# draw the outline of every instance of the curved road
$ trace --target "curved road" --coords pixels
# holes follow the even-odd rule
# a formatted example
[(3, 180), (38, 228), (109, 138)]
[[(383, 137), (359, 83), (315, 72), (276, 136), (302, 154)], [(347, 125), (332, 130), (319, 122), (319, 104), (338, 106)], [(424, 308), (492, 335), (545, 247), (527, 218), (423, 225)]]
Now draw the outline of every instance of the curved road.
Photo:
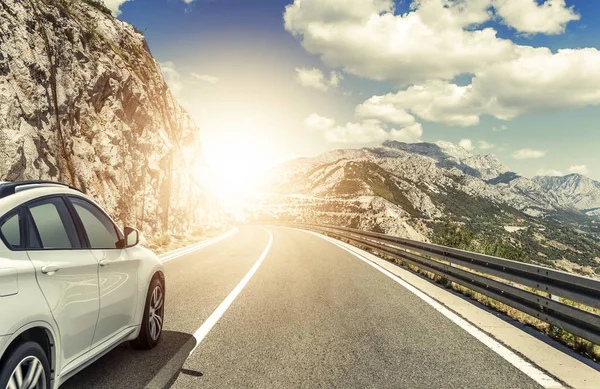
[[(542, 388), (538, 384), (475, 338), (408, 290), (338, 246), (310, 233), (281, 227), (243, 227), (234, 236), (166, 263), (167, 296), (163, 339), (156, 349), (144, 353), (122, 345), (67, 382), (62, 388), (148, 388), (162, 387), (185, 388), (308, 388), (329, 387), (352, 388)], [(272, 233), (271, 246), (256, 272), (198, 346), (193, 335), (236, 287), (265, 251)]]

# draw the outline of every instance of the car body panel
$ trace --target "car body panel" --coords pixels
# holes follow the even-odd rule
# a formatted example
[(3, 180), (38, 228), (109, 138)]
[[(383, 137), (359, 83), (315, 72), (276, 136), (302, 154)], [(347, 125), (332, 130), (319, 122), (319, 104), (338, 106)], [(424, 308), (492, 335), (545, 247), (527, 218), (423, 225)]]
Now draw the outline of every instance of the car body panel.
[(124, 329), (136, 324), (135, 318), (138, 304), (138, 270), (140, 266), (141, 258), (129, 254), (127, 249), (92, 249), (91, 252), (98, 261), (102, 261), (106, 266), (100, 266), (99, 271), (100, 303), (100, 313), (93, 342), (94, 346), (102, 343)]
[[(0, 335), (11, 335), (27, 324), (38, 320), (54, 322), (43, 295), (37, 284), (35, 270), (26, 252), (24, 251), (11, 252), (10, 259), (3, 254), (0, 254), (0, 269), (15, 269), (17, 274), (12, 276), (12, 271), (0, 276), (3, 280), (0, 283), (7, 284), (12, 284), (17, 283), (18, 293), (0, 297), (0, 310), (3, 314), (0, 320)], [(4, 318), (12, 318), (8, 321)]]
[(12, 267), (7, 267), (3, 268), (0, 268), (0, 297), (6, 297), (18, 294), (19, 289), (18, 286), (18, 272), (16, 268)]
[(0, 335), (0, 355), (2, 355), (10, 343), (9, 344), (10, 335)]
[[(52, 371), (57, 371), (60, 367), (60, 357), (57, 355), (56, 350), (60, 349), (62, 345), (58, 336), (58, 330), (54, 321), (49, 313), (47, 315), (50, 321), (40, 320), (32, 321), (16, 329), (13, 334), (0, 337), (0, 357), (2, 357), (8, 348), (20, 335), (29, 330), (35, 328), (40, 328), (44, 330), (49, 338), (51, 345), (51, 354), (49, 359)], [(54, 389), (59, 388), (54, 378), (50, 387)]]
[(124, 341), (129, 339), (132, 334), (136, 332), (138, 326), (133, 326), (131, 327), (125, 328), (110, 338), (99, 344), (85, 354), (79, 357), (63, 367), (56, 380), (56, 388), (61, 385), (76, 374), (109, 352)]
[[(36, 270), (38, 284), (43, 293), (49, 308), (60, 330), (60, 336), (63, 346), (59, 354), (66, 364), (89, 350), (91, 346), (98, 318), (100, 305), (98, 275), (98, 262), (88, 249), (82, 250), (34, 250), (27, 252)], [(59, 271), (53, 274), (42, 274), (41, 267), (50, 265), (58, 266)]]
[(141, 323), (144, 311), (147, 295), (152, 278), (159, 273), (164, 278), (164, 272), (162, 263), (158, 257), (150, 250), (144, 247), (138, 245), (127, 249), (129, 255), (133, 258), (144, 259), (139, 261), (137, 295), (138, 293), (138, 302), (134, 322), (137, 323)]

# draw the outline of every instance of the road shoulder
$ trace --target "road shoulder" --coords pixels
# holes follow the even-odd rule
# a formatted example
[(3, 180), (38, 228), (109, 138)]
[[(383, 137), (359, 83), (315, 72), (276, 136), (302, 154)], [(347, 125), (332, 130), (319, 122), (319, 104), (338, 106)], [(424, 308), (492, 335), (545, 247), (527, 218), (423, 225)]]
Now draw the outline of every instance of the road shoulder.
[(458, 294), (444, 289), (424, 278), (392, 263), (344, 242), (327, 237), (339, 245), (361, 256), (393, 274), (443, 305), (535, 365), (571, 387), (579, 389), (590, 389), (597, 388), (600, 381), (600, 368), (594, 367), (594, 362), (586, 359), (547, 337), (526, 328), (520, 324), (497, 313), (493, 312), (478, 304), (470, 301)]

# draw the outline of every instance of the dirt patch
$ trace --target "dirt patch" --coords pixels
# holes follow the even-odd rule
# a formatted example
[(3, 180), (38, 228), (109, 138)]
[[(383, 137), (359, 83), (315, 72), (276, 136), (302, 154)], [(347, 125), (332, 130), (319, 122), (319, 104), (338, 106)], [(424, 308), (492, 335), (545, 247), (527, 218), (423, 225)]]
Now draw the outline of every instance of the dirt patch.
[(147, 238), (142, 244), (158, 255), (169, 251), (188, 246), (219, 235), (229, 230), (230, 226), (221, 226), (223, 227), (211, 228), (195, 227), (191, 228), (189, 233), (184, 235), (171, 234), (167, 233), (163, 234), (156, 234), (153, 236)]

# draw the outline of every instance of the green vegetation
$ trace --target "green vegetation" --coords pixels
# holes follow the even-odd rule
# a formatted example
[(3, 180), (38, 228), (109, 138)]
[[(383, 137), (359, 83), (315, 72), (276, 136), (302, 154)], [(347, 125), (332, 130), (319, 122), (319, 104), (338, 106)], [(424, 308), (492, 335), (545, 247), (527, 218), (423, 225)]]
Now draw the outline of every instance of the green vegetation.
[(135, 32), (143, 36), (145, 35), (143, 31), (139, 28), (136, 26), (132, 24), (132, 26)]
[(106, 7), (103, 1), (101, 0), (83, 0), (84, 2), (93, 7), (108, 15), (112, 16), (112, 11)]
[(508, 243), (501, 238), (503, 234), (499, 231), (495, 234), (487, 234), (481, 233), (477, 234), (474, 230), (466, 226), (462, 226), (456, 223), (450, 222), (446, 222), (442, 227), (438, 227), (434, 233), (432, 241), (436, 244), (452, 247), (468, 251), (524, 262), (528, 262), (527, 250), (517, 242), (512, 242)]
[(403, 181), (392, 175), (375, 163), (364, 161), (351, 161), (344, 166), (345, 174), (344, 179), (333, 188), (334, 194), (340, 195), (355, 196), (360, 190), (363, 184), (370, 188), (374, 195), (381, 197), (399, 206), (415, 218), (422, 218), (423, 214), (413, 206), (412, 202), (407, 197), (405, 193), (397, 184)]

